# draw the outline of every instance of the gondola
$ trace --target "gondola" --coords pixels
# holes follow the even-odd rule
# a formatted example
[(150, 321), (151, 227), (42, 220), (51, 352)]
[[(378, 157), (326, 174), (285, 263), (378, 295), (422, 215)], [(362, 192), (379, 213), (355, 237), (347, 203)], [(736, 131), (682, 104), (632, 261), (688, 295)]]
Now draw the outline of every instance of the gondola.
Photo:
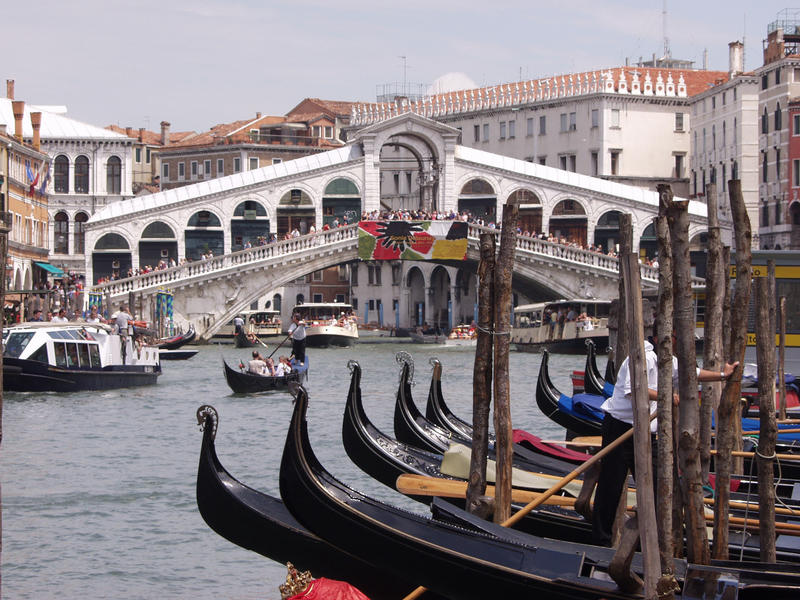
[(543, 414), (564, 427), (573, 436), (592, 436), (601, 434), (601, 424), (599, 420), (578, 414), (574, 409), (573, 399), (560, 393), (554, 386), (550, 378), (548, 369), (549, 355), (548, 351), (543, 351), (536, 391), (536, 402)]
[[(441, 380), (442, 367), (438, 359), (434, 358), (429, 360), (433, 367), (433, 371), (426, 409), (426, 418), (433, 423), (467, 439), (472, 439), (473, 433), (472, 426), (454, 414), (447, 405), (442, 395)], [(574, 464), (582, 463), (589, 458), (588, 454), (559, 446), (543, 443), (539, 437), (520, 429), (513, 429), (513, 442), (537, 453), (555, 458), (562, 459)], [(489, 436), (489, 444), (495, 443), (495, 437), (490, 431)]]
[(175, 350), (159, 350), (159, 358), (161, 361), (168, 360), (186, 360), (191, 358), (200, 352), (194, 349), (177, 349)]
[[(363, 407), (360, 388), (361, 368), (355, 361), (349, 361), (348, 366), (351, 371), (351, 381), (343, 419), (342, 432), (343, 443), (348, 456), (363, 472), (394, 490), (398, 476), (405, 474), (415, 474), (447, 479), (459, 479), (441, 473), (442, 454), (431, 453), (400, 442), (382, 433), (369, 419)], [(556, 506), (543, 506), (521, 520), (517, 528), (523, 531), (577, 541), (587, 541), (590, 533), (583, 519), (571, 510)], [(432, 496), (408, 495), (413, 499), (429, 505), (432, 500)], [(447, 499), (457, 505), (464, 506), (463, 500)]]
[(285, 390), (290, 382), (302, 382), (306, 380), (309, 366), (309, 359), (307, 354), (303, 365), (296, 365), (293, 361), (293, 370), (289, 375), (278, 377), (265, 376), (249, 373), (241, 369), (231, 368), (223, 358), (225, 379), (228, 385), (234, 393), (255, 393), (279, 390)]
[[(474, 532), (463, 526), (430, 519), (381, 503), (341, 483), (323, 468), (312, 450), (306, 424), (307, 392), (299, 387), (281, 462), (280, 477), (281, 496), (295, 518), (318, 536), (346, 552), (365, 557), (378, 569), (395, 572), (399, 577), (411, 574), (420, 584), (437, 593), (457, 598), (523, 597), (538, 593), (549, 599), (566, 599), (628, 598), (633, 597), (619, 591), (616, 584), (591, 576), (606, 570), (614, 550), (530, 536), (485, 522), (477, 523)], [(794, 573), (795, 566), (773, 565), (767, 570), (756, 565), (749, 569), (744, 565), (737, 569), (727, 563), (722, 567), (708, 566), (694, 571), (683, 561), (675, 560), (677, 580), (700, 578), (705, 581), (690, 581), (691, 586), (708, 584), (730, 586), (744, 598), (797, 597), (800, 593), (800, 576)], [(641, 570), (641, 559), (636, 555), (632, 569)], [(464, 522), (474, 521), (470, 515), (461, 512)]]
[(247, 335), (247, 333), (244, 328), (240, 328), (234, 335), (234, 344), (236, 348), (245, 348), (256, 347), (261, 345), (257, 340), (257, 338), (250, 339)]
[(190, 324), (189, 329), (185, 332), (175, 336), (156, 341), (155, 344), (160, 350), (175, 350), (193, 341), (196, 335), (194, 327)]
[(601, 396), (608, 397), (612, 395), (616, 378), (613, 359), (609, 356), (606, 367), (605, 378), (601, 375), (596, 363), (596, 348), (594, 342), (587, 340), (586, 345), (587, 351), (587, 355), (584, 373), (584, 393)]
[(212, 406), (204, 405), (197, 410), (197, 418), (203, 432), (203, 438), (197, 475), (196, 496), (198, 509), (203, 519), (211, 529), (230, 542), (281, 563), (292, 562), (302, 570), (310, 570), (314, 576), (345, 580), (354, 585), (373, 598), (395, 597), (399, 589), (412, 590), (413, 583), (403, 582), (357, 557), (332, 546), (310, 532), (293, 517), (281, 500), (244, 485), (231, 475), (220, 462), (216, 454), (215, 439), (218, 427), (218, 414)]
[[(472, 447), (472, 436), (460, 434), (440, 427), (430, 422), (417, 408), (411, 395), (411, 374), (413, 370), (413, 362), (408, 352), (398, 352), (397, 359), (402, 365), (394, 416), (395, 435), (399, 441), (435, 453), (444, 453), (453, 442)], [(513, 444), (513, 465), (525, 471), (538, 472), (556, 475), (563, 475), (571, 471), (574, 466), (560, 458), (556, 458), (532, 451), (517, 444)], [(489, 457), (494, 459), (494, 446), (489, 444)]]

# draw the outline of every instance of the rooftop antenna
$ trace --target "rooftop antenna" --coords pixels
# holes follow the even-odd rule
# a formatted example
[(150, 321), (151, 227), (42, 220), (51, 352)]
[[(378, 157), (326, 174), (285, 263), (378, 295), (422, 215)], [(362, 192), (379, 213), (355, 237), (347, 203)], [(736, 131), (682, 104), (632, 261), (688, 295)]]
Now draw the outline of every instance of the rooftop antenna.
[(407, 69), (407, 57), (404, 55), (399, 56), (403, 61), (403, 95), (407, 95), (406, 87)]
[(743, 25), (742, 46), (743, 44), (742, 53), (742, 65), (743, 71), (747, 72), (746, 65), (746, 54), (747, 50), (746, 39), (746, 13), (743, 13)]
[(664, 58), (667, 59), (671, 57), (670, 49), (669, 44), (669, 39), (667, 33), (667, 0), (663, 0), (662, 17), (663, 40), (664, 46)]

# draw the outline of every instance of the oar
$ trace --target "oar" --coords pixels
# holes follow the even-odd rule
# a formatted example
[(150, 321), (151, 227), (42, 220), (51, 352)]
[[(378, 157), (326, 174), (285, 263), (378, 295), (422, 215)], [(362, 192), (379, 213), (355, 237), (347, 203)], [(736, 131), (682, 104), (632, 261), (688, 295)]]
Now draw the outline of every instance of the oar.
[[(634, 429), (633, 427), (627, 431), (579, 466), (521, 509), (501, 524), (504, 527), (509, 527), (515, 524), (526, 515), (539, 506), (562, 489), (562, 488), (623, 443), (633, 436)], [(426, 591), (426, 587), (420, 586), (404, 598), (404, 600), (414, 600), (422, 595)], [(653, 412), (650, 417), (650, 420), (654, 419), (657, 413)]]
[(290, 338), (291, 334), (292, 333), (289, 333), (272, 352), (267, 358), (271, 358), (284, 343)]

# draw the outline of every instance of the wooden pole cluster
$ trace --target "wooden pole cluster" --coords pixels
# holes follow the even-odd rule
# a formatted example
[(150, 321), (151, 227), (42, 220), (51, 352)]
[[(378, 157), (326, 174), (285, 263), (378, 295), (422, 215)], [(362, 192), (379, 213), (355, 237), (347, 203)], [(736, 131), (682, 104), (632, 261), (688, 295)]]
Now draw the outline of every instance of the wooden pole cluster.
[(725, 385), (719, 405), (717, 424), (716, 490), (717, 506), (715, 513), (713, 536), (713, 558), (726, 559), (728, 555), (730, 484), (731, 474), (735, 469), (742, 470), (742, 459), (733, 457), (730, 452), (741, 449), (741, 428), (740, 407), (741, 383), (746, 345), (747, 318), (752, 276), (751, 271), (751, 227), (741, 190), (741, 181), (732, 179), (729, 183), (729, 195), (733, 218), (736, 249), (736, 284), (731, 302), (729, 335), (730, 339), (726, 354), (729, 362), (740, 362)]
[(488, 427), (492, 388), (492, 332), (494, 328), (494, 313), (493, 309), (495, 256), (495, 235), (490, 233), (481, 233), (480, 238), (480, 261), (478, 271), (478, 329), (473, 376), (473, 441), (471, 453), (469, 485), (467, 489), (466, 506), (469, 512), (485, 518), (491, 510), (483, 500), (486, 487), (486, 470), (488, 446)]
[[(614, 349), (617, 372), (628, 355), (629, 341), (630, 339), (628, 329), (624, 324), (624, 318), (627, 313), (625, 304), (626, 300), (622, 269), (622, 264), (620, 261), (620, 274), (617, 313), (617, 332), (616, 345)], [(632, 226), (632, 215), (623, 212), (620, 216), (619, 236), (620, 234), (619, 254), (620, 258), (628, 253), (632, 252), (632, 243), (633, 239)]]
[(694, 563), (709, 564), (709, 551), (703, 504), (703, 495), (699, 448), (700, 414), (698, 403), (696, 361), (694, 334), (695, 326), (691, 280), (688, 231), (689, 227), (688, 202), (677, 202), (669, 200), (667, 211), (672, 245), (674, 288), (674, 327), (676, 335), (676, 354), (678, 358), (679, 393), (681, 403), (679, 413), (678, 462), (681, 473), (681, 488), (684, 505), (684, 523), (688, 559)]
[(662, 575), (674, 573), (673, 559), (676, 539), (675, 526), (680, 524), (679, 513), (676, 514), (674, 489), (677, 481), (674, 456), (673, 415), (672, 341), (673, 321), (673, 279), (672, 250), (667, 211), (669, 204), (672, 200), (672, 193), (669, 185), (658, 185), (659, 211), (655, 226), (659, 251), (658, 257), (659, 265), (658, 328), (652, 332), (657, 339), (658, 372), (657, 403), (658, 419), (657, 432), (659, 442), (657, 448), (657, 496), (658, 534)]
[(775, 260), (769, 260), (767, 264), (768, 277), (755, 277), (755, 292), (756, 320), (755, 326), (758, 372), (760, 431), (757, 456), (759, 503), (759, 537), (761, 562), (776, 563), (774, 466), (777, 429), (775, 414), (775, 343), (776, 313), (774, 300), (775, 296)]
[(494, 520), (497, 524), (505, 522), (511, 515), (512, 462), (513, 458), (513, 436), (510, 406), (509, 355), (511, 325), (510, 320), (512, 308), (512, 277), (518, 216), (518, 203), (508, 203), (503, 206), (502, 225), (500, 240), (500, 246), (495, 269), (495, 293), (494, 380), (494, 415), (496, 463), (496, 502)]

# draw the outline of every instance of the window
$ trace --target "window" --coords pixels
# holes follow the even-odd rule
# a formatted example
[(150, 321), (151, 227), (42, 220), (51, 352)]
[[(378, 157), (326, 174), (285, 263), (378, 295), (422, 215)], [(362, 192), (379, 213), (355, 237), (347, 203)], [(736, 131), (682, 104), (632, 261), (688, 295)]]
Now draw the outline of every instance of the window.
[(511, 139), (515, 138), (515, 129), (516, 121), (509, 121), (508, 124), (508, 135), (509, 139)]
[(312, 301), (316, 303), (319, 303), (323, 302), (323, 295), (320, 293), (316, 293), (312, 294)]
[(280, 158), (272, 158), (272, 163), (273, 165), (280, 164), (282, 161), (282, 159)]
[(560, 132), (566, 132), (567, 130), (568, 121), (568, 117), (567, 113), (561, 113), (560, 116)]
[(725, 147), (727, 142), (726, 137), (727, 137), (726, 132), (726, 123), (727, 122), (723, 121), (722, 126), (722, 145), (723, 149)]
[(259, 161), (258, 157), (249, 157), (249, 170), (254, 170), (259, 168)]
[(599, 127), (599, 110), (597, 109), (592, 109), (591, 112), (591, 128), (595, 128)]
[(735, 87), (733, 90), (733, 101), (735, 102), (737, 99), (737, 90)]
[(793, 135), (800, 135), (800, 114), (794, 114), (792, 119), (793, 123)]
[(198, 174), (198, 165), (197, 161), (192, 161), (190, 166), (192, 179), (196, 178)]
[(576, 129), (576, 112), (570, 112), (569, 115), (569, 131), (575, 131)]
[(591, 154), (591, 175), (596, 177), (599, 173), (599, 159), (598, 152), (594, 151)]
[(89, 159), (85, 156), (78, 156), (75, 161), (75, 172), (74, 177), (75, 191), (78, 193), (89, 193)]
[(319, 126), (313, 126), (312, 129), (312, 137), (319, 138), (321, 135), (321, 127)]
[(779, 67), (775, 69), (775, 84), (777, 85), (781, 83), (780, 67)]
[(766, 106), (765, 105), (761, 120), (761, 133), (763, 134), (767, 134), (768, 132), (768, 115)]
[(769, 225), (769, 206), (765, 202), (762, 206), (761, 215), (761, 226), (765, 226)]
[(712, 151), (716, 149), (716, 127), (717, 126), (713, 125), (712, 126), (711, 147)]
[(331, 126), (325, 126), (324, 128), (324, 132), (325, 138), (329, 139), (333, 138), (333, 127)]
[(85, 251), (85, 235), (86, 223), (88, 220), (88, 215), (82, 212), (75, 215), (74, 234), (74, 254), (83, 254)]
[(702, 133), (702, 151), (705, 153), (707, 149), (706, 146), (706, 130), (707, 129), (703, 128)]
[(762, 75), (761, 84), (761, 89), (765, 91), (768, 87), (768, 76), (766, 73)]
[(542, 135), (546, 135), (546, 117), (547, 116), (543, 115), (539, 117), (539, 134)]
[(572, 154), (573, 155), (569, 155), (569, 170), (572, 172), (576, 172), (576, 155)]
[(490, 132), (489, 128), (489, 124), (483, 124), (483, 141), (485, 142), (489, 140), (489, 132)]
[(234, 157), (233, 162), (233, 172), (238, 174), (241, 170), (241, 158), (239, 157)]
[(780, 181), (781, 175), (781, 153), (780, 149), (776, 149), (775, 169), (776, 173), (776, 178), (779, 182)]
[(316, 282), (320, 282), (323, 281), (323, 274), (322, 270), (317, 270), (312, 273), (312, 281)]
[(716, 97), (714, 96), (712, 96), (711, 101), (712, 106), (712, 110), (716, 108)]
[(480, 139), (480, 125), (474, 125), (474, 141), (479, 143)]
[(58, 212), (54, 218), (54, 253), (59, 254), (69, 254), (69, 222), (67, 214), (64, 212)]
[(775, 215), (775, 224), (778, 225), (782, 223), (782, 210), (781, 203), (776, 201), (775, 205), (774, 206), (775, 212), (774, 217)]
[(205, 178), (206, 177), (210, 176), (211, 172), (211, 160), (204, 160), (203, 174)]
[(611, 109), (611, 128), (620, 128), (620, 109)]
[(178, 176), (179, 180), (183, 180), (185, 177), (185, 164), (184, 162), (180, 162), (179, 164), (178, 162)]
[[(358, 286), (358, 274), (359, 270), (358, 263), (352, 263), (350, 270), (351, 281), (351, 285)], [(354, 307), (355, 309), (355, 304)]]
[(151, 160), (151, 150), (150, 148), (146, 148), (146, 163), (149, 164), (150, 164)]
[(541, 165), (546, 165), (546, 155), (544, 155), (538, 157), (538, 163)]
[(380, 286), (381, 284), (381, 265), (374, 266), (372, 265), (368, 265), (368, 284)]
[(407, 192), (410, 193), (412, 188), (412, 173), (410, 172), (406, 172), (406, 178)]
[(737, 143), (737, 119), (738, 118), (734, 117), (732, 135), (732, 142), (735, 146)]
[(774, 120), (775, 130), (778, 131), (782, 128), (782, 116), (780, 103), (777, 103), (774, 115)]
[(723, 92), (722, 95), (722, 104), (723, 106), (726, 105), (726, 92)]
[(394, 186), (394, 190), (395, 194), (399, 194), (400, 192), (399, 173), (394, 173), (393, 176)]
[(560, 167), (563, 171), (567, 169), (567, 155), (563, 155), (559, 157), (559, 161)]
[(499, 125), (500, 132), (499, 136), (501, 141), (506, 139), (506, 123), (505, 121), (501, 121)]
[(731, 179), (735, 180), (738, 179), (738, 162), (736, 161), (732, 161), (731, 174)]
[(216, 174), (218, 177), (224, 175), (224, 159), (217, 159), (217, 170)]
[(69, 159), (64, 155), (58, 155), (54, 162), (54, 189), (56, 193), (69, 193)]
[(140, 163), (141, 163), (141, 147), (137, 147), (135, 150), (135, 162)]
[(368, 299), (368, 309), (371, 311), (375, 310), (375, 303), (374, 299), (370, 299), (369, 301)]
[(163, 163), (162, 166), (162, 178), (165, 182), (169, 180), (169, 163)]
[(768, 155), (767, 151), (762, 152), (762, 183), (767, 183), (768, 179), (767, 165)]
[(684, 132), (684, 113), (680, 112), (675, 112), (675, 132)]
[(791, 187), (800, 187), (800, 160), (796, 159), (793, 161), (792, 178)]
[(674, 159), (675, 161), (675, 178), (683, 178), (683, 163), (684, 155), (675, 155)]
[(402, 279), (402, 268), (400, 264), (393, 264), (391, 268), (392, 280), (392, 286), (397, 286), (401, 285)]
[(106, 191), (110, 194), (121, 194), (121, 162), (120, 158), (116, 156), (111, 156), (107, 162), (107, 180)]
[(610, 151), (610, 158), (611, 162), (610, 165), (611, 175), (617, 175), (618, 173), (619, 161), (619, 157), (620, 151)]
[(534, 119), (532, 118), (527, 118), (526, 121), (526, 126), (527, 128), (526, 132), (526, 136), (533, 136), (534, 134)]

